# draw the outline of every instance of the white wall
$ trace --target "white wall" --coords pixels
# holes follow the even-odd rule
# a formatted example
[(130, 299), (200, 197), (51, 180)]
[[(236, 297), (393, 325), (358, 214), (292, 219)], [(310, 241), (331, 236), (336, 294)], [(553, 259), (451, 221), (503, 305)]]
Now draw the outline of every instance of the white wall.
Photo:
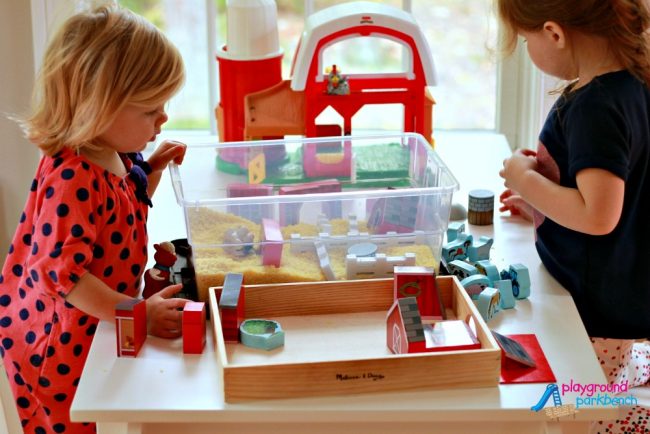
[(30, 1), (0, 1), (0, 67), (0, 258), (3, 262), (30, 187), (38, 161), (38, 149), (24, 138), (17, 124), (7, 118), (7, 114), (23, 113), (29, 106), (34, 77), (32, 34)]

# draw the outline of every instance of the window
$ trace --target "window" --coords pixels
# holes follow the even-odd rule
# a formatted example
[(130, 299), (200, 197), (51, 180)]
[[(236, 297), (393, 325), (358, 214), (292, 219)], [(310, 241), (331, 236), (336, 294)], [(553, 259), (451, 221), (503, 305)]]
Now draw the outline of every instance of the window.
[[(505, 133), (511, 144), (531, 146), (539, 125), (543, 87), (540, 76), (522, 54), (502, 63), (495, 51), (497, 28), (491, 7), (492, 0), (436, 0), (435, 4), (426, 0), (384, 0), (376, 2), (411, 10), (426, 37), (432, 53), (438, 77), (438, 85), (429, 89), (437, 103), (434, 109), (433, 129), (490, 130)], [(185, 133), (196, 131), (205, 134), (216, 132), (214, 109), (219, 100), (216, 54), (217, 48), (226, 44), (227, 24), (226, 0), (115, 0), (150, 20), (162, 29), (179, 48), (185, 60), (188, 73), (186, 86), (170, 103), (168, 110), (171, 118), (165, 129), (182, 129)], [(288, 78), (300, 35), (303, 29), (305, 11), (316, 11), (346, 1), (342, 0), (276, 0), (279, 42), (284, 52), (282, 71), (284, 79)], [(340, 63), (344, 73), (354, 71), (359, 67), (380, 70), (400, 64), (399, 55), (389, 44), (376, 43), (369, 38), (359, 38), (358, 45), (342, 46), (343, 54), (332, 52), (333, 59)], [(360, 128), (377, 124), (390, 128), (399, 128), (402, 106), (396, 105), (365, 107), (352, 121)], [(69, 3), (86, 6), (95, 0), (32, 0), (35, 33), (42, 27), (48, 29), (47, 23), (56, 8), (70, 10)], [(42, 52), (46, 37), (35, 39), (35, 53)]]
[(492, 0), (438, 0), (434, 3), (426, 0), (413, 0), (413, 13), (426, 35), (432, 51), (438, 74), (438, 85), (430, 89), (437, 102), (434, 112), (434, 128), (451, 129), (481, 129), (492, 130), (496, 129), (497, 85), (497, 69), (498, 57), (495, 53), (496, 41), (496, 23), (491, 8)]
[(211, 107), (210, 94), (211, 84), (209, 61), (215, 61), (213, 56), (209, 56), (208, 37), (208, 22), (206, 18), (206, 2), (202, 0), (119, 0), (120, 4), (143, 16), (160, 28), (178, 48), (184, 60), (186, 71), (186, 83), (179, 93), (171, 100), (167, 109), (169, 120), (164, 129), (201, 130), (208, 130), (212, 127), (210, 118), (215, 107)]
[[(497, 60), (490, 49), (495, 43), (495, 27), (490, 9), (491, 0), (440, 0), (434, 5), (425, 0), (414, 0), (410, 6), (431, 48), (438, 77), (438, 85), (429, 89), (437, 103), (434, 109), (434, 129), (472, 129), (495, 130), (496, 124)], [(213, 55), (207, 55), (209, 27), (206, 12), (212, 9), (215, 13), (216, 43), (213, 47), (225, 46), (227, 30), (227, 13), (225, 0), (120, 0), (120, 3), (143, 15), (161, 28), (180, 49), (186, 63), (188, 77), (184, 90), (169, 104), (170, 121), (165, 128), (192, 129), (206, 129), (210, 127), (215, 102), (210, 102), (210, 88), (216, 85), (210, 75), (210, 61), (216, 63)], [(324, 64), (338, 64), (344, 73), (391, 71), (400, 67), (402, 63), (400, 45), (377, 37), (349, 39), (327, 50), (324, 56)], [(284, 52), (283, 63), (283, 78), (290, 79), (291, 64), (303, 26), (305, 6), (316, 11), (343, 2), (334, 0), (277, 0), (279, 43)], [(401, 129), (402, 107), (396, 104), (384, 106), (367, 106), (354, 117), (353, 124), (354, 129)], [(401, 9), (402, 0), (379, 1)], [(322, 115), (336, 119), (337, 115), (333, 110)]]

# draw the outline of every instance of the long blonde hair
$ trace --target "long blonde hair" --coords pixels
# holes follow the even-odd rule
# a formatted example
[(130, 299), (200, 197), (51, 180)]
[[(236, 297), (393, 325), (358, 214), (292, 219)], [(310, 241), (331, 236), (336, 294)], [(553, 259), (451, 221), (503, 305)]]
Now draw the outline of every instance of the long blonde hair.
[(118, 111), (128, 104), (155, 106), (165, 102), (182, 87), (185, 75), (182, 59), (178, 51), (158, 29), (141, 17), (123, 8), (110, 3), (91, 11), (77, 14), (68, 19), (51, 41), (47, 49), (34, 91), (34, 99), (32, 113), (21, 122), (27, 138), (36, 144), (48, 155), (56, 153), (65, 145), (77, 149), (85, 146), (93, 147), (92, 141), (110, 125)]
[(588, 34), (602, 36), (610, 41), (610, 47), (624, 67), (650, 87), (650, 55), (648, 29), (650, 25), (650, 16), (644, 0), (496, 0), (497, 14), (504, 25), (503, 46), (506, 52), (512, 52), (517, 45), (517, 30), (540, 31), (545, 21), (553, 21), (568, 29), (572, 29)]

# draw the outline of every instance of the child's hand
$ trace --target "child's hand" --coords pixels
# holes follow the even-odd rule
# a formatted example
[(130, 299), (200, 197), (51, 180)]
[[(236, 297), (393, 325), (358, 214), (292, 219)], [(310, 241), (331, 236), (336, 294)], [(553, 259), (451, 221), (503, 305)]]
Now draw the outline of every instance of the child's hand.
[(499, 209), (500, 212), (510, 211), (511, 215), (521, 215), (525, 219), (529, 221), (533, 221), (533, 208), (514, 191), (510, 189), (506, 189), (500, 196), (500, 201), (502, 205)]
[(535, 171), (537, 167), (536, 151), (527, 149), (517, 150), (511, 157), (504, 160), (502, 169), (499, 174), (505, 181), (504, 183), (507, 188), (520, 191), (524, 176), (529, 171)]
[(164, 338), (174, 338), (179, 337), (182, 333), (182, 312), (178, 308), (183, 308), (187, 300), (179, 298), (171, 298), (182, 289), (182, 284), (168, 286), (150, 297), (146, 300), (148, 331), (149, 334)]
[(164, 170), (170, 161), (172, 161), (177, 164), (181, 164), (183, 160), (186, 150), (186, 144), (176, 141), (166, 140), (161, 143), (151, 155), (147, 161), (151, 167), (153, 172)]

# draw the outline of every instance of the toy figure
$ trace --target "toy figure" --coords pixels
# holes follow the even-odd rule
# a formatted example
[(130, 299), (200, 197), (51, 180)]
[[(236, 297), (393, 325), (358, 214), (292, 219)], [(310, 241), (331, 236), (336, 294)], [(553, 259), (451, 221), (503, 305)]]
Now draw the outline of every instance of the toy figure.
[(174, 245), (170, 242), (165, 242), (158, 244), (154, 244), (155, 253), (154, 258), (156, 262), (153, 268), (149, 269), (144, 276), (144, 280), (145, 284), (143, 292), (143, 298), (148, 298), (162, 289), (172, 284), (170, 279), (171, 269), (177, 258)]
[(327, 93), (333, 95), (348, 95), (350, 92), (349, 85), (346, 77), (341, 74), (336, 65), (333, 65), (331, 69), (329, 70), (328, 75)]
[(244, 226), (238, 226), (240, 227), (229, 229), (224, 233), (224, 243), (228, 245), (223, 247), (226, 252), (237, 257), (244, 257), (251, 253), (254, 253), (253, 244), (254, 238), (254, 234)]
[(194, 268), (192, 260), (192, 250), (186, 238), (176, 239), (171, 241), (175, 248), (176, 260), (170, 270), (170, 280), (172, 285), (179, 284), (183, 285), (182, 290), (175, 295), (177, 297), (199, 302), (198, 298)]

